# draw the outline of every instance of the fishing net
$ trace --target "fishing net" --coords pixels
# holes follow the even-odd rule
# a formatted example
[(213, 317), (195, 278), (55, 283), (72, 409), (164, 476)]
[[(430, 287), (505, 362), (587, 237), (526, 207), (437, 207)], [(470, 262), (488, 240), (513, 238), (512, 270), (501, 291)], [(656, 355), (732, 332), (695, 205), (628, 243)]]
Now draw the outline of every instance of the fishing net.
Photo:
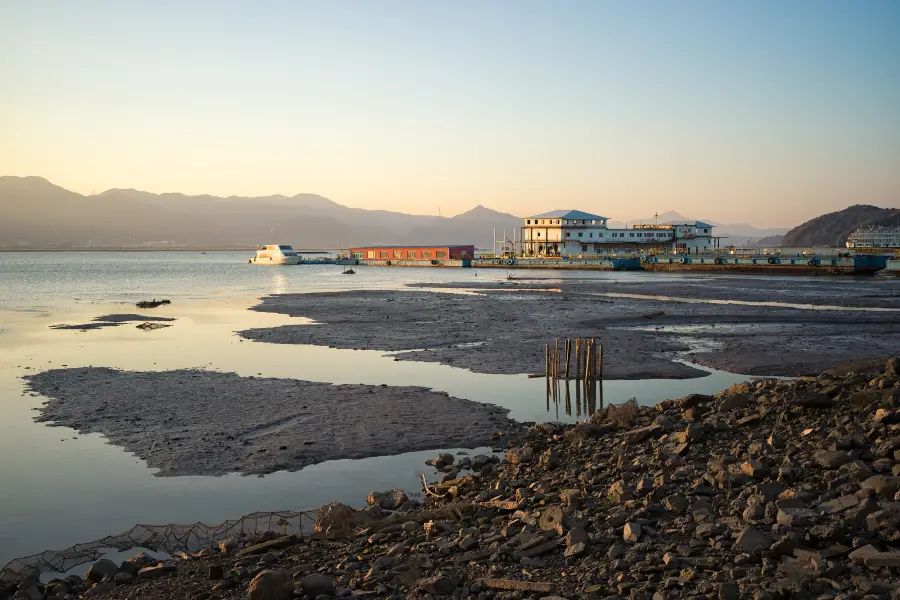
[(16, 581), (24, 575), (51, 572), (63, 573), (79, 565), (99, 559), (110, 550), (124, 551), (134, 548), (141, 548), (173, 554), (181, 552), (194, 552), (210, 547), (223, 540), (254, 536), (270, 531), (284, 535), (312, 533), (316, 529), (317, 511), (254, 512), (235, 520), (229, 520), (217, 525), (198, 523), (183, 525), (174, 524), (162, 525), (137, 525), (125, 532), (87, 543), (77, 544), (63, 550), (50, 550), (37, 554), (13, 560), (0, 569), (0, 581)]

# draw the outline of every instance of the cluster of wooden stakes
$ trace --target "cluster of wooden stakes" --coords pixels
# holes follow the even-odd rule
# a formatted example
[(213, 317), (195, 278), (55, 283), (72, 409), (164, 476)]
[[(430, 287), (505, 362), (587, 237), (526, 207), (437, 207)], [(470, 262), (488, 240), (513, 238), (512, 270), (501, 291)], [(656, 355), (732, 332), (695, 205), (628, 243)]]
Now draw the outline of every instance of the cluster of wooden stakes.
[(583, 338), (565, 339), (557, 338), (553, 349), (550, 344), (546, 344), (546, 370), (545, 374), (547, 393), (547, 409), (552, 398), (556, 404), (558, 414), (560, 394), (560, 381), (564, 381), (566, 414), (572, 415), (569, 385), (570, 380), (576, 381), (577, 415), (581, 416), (581, 400), (583, 391), (584, 403), (584, 413), (589, 416), (595, 412), (598, 402), (602, 409), (603, 343), (597, 343), (596, 338)]

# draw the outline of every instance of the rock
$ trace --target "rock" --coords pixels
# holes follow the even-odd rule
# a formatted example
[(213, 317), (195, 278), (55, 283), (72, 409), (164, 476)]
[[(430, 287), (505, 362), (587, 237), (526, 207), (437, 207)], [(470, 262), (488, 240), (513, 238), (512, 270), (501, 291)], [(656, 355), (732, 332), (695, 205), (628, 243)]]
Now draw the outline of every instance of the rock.
[(167, 575), (174, 574), (177, 570), (177, 563), (169, 561), (165, 562), (161, 562), (152, 566), (145, 567), (139, 570), (138, 575), (138, 579), (151, 579)]
[(874, 475), (861, 482), (860, 486), (864, 489), (873, 489), (877, 495), (890, 498), (900, 489), (900, 477), (894, 476)]
[(315, 598), (320, 595), (333, 595), (336, 589), (332, 580), (326, 575), (319, 573), (313, 573), (303, 578), (301, 585), (304, 592), (311, 598)]
[(565, 558), (579, 557), (584, 555), (587, 551), (587, 544), (583, 542), (578, 542), (580, 543), (573, 544), (567, 547), (564, 553)]
[(369, 506), (377, 506), (386, 510), (397, 510), (406, 503), (409, 499), (407, 495), (404, 491), (395, 488), (391, 490), (383, 492), (378, 492), (372, 491), (367, 498), (367, 502)]
[(220, 580), (223, 576), (223, 569), (221, 565), (217, 564), (213, 564), (208, 567), (207, 572), (207, 578), (210, 580)]
[(885, 366), (885, 375), (891, 377), (900, 377), (900, 357), (892, 357), (886, 361)]
[(92, 582), (97, 583), (101, 582), (105, 578), (111, 581), (119, 571), (118, 566), (110, 560), (106, 559), (101, 559), (91, 565), (85, 575), (85, 579)]
[(707, 431), (705, 426), (700, 423), (689, 423), (684, 432), (686, 441), (702, 441), (706, 436)]
[(451, 577), (446, 577), (438, 575), (420, 580), (415, 585), (421, 591), (436, 596), (446, 596), (450, 595), (459, 587), (461, 583), (459, 579)]
[(737, 394), (739, 395), (730, 396), (725, 398), (718, 403), (718, 412), (728, 412), (746, 407), (749, 403), (750, 398), (748, 394)]
[(723, 583), (719, 588), (718, 599), (720, 600), (738, 600), (739, 596), (739, 588), (737, 584), (733, 582)]
[(741, 469), (743, 473), (755, 479), (763, 479), (768, 473), (768, 469), (763, 464), (756, 460), (751, 459), (741, 464)]
[(293, 596), (294, 585), (287, 573), (281, 571), (271, 570), (263, 570), (254, 577), (249, 584), (248, 593), (249, 600), (291, 600)]
[(617, 481), (608, 489), (608, 499), (615, 504), (620, 504), (629, 500), (633, 499), (634, 496), (632, 491), (626, 487), (625, 481)]
[(772, 539), (767, 535), (761, 532), (753, 526), (746, 526), (737, 537), (734, 543), (735, 547), (747, 554), (758, 554), (768, 549), (772, 544)]
[(113, 580), (116, 585), (131, 585), (134, 581), (134, 577), (132, 574), (125, 572), (119, 572), (114, 576)]
[(553, 469), (561, 466), (562, 462), (557, 451), (553, 449), (549, 449), (541, 455), (539, 464), (546, 469)]
[(291, 534), (290, 536), (282, 536), (267, 540), (257, 544), (249, 546), (238, 551), (237, 556), (245, 556), (257, 554), (264, 554), (273, 550), (280, 550), (291, 547), (300, 543), (300, 538)]
[(822, 512), (826, 514), (840, 512), (847, 509), (852, 508), (858, 505), (860, 501), (856, 495), (846, 495), (838, 498), (821, 503), (818, 508)]
[(539, 527), (544, 531), (550, 531), (559, 529), (563, 526), (565, 519), (565, 514), (562, 508), (558, 506), (551, 506), (544, 510), (539, 521)]
[(852, 461), (853, 457), (846, 452), (842, 451), (821, 451), (816, 454), (814, 458), (817, 463), (822, 467), (826, 469), (836, 469)]
[(534, 450), (529, 445), (521, 448), (512, 448), (507, 451), (505, 455), (506, 460), (512, 465), (523, 464), (530, 464), (534, 459)]
[(815, 519), (818, 513), (809, 509), (801, 508), (779, 508), (777, 515), (776, 520), (779, 525), (792, 526), (804, 525)]
[(589, 535), (582, 527), (575, 527), (568, 532), (565, 538), (565, 543), (567, 547), (577, 544), (585, 544), (589, 543)]
[(642, 531), (642, 525), (635, 523), (626, 523), (623, 530), (623, 539), (628, 542), (636, 543), (640, 538)]
[(794, 404), (805, 408), (822, 409), (831, 407), (833, 403), (833, 399), (823, 393), (813, 390), (797, 391), (794, 400)]
[(624, 439), (625, 443), (630, 445), (640, 443), (648, 439), (661, 436), (664, 432), (662, 428), (659, 425), (654, 424), (643, 427), (626, 432)]
[(455, 458), (452, 454), (448, 453), (441, 453), (434, 461), (434, 466), (438, 468), (442, 468), (447, 466), (451, 466), (455, 463)]

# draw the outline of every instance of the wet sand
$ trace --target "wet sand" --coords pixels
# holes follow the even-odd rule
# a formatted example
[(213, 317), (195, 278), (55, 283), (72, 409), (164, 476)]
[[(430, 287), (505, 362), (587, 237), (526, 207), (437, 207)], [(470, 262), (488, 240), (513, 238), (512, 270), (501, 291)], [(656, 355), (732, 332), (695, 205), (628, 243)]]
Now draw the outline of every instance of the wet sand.
[(81, 433), (99, 433), (159, 470), (159, 476), (190, 475), (219, 475), (232, 472), (258, 474), (295, 470), (327, 460), (368, 457), (447, 447), (474, 447), (505, 442), (500, 432), (517, 433), (519, 426), (507, 419), (508, 409), (453, 397), (424, 388), (359, 385), (336, 385), (287, 379), (244, 377), (235, 374), (193, 370), (154, 372), (132, 372), (101, 368), (52, 369), (26, 378), (30, 389), (51, 399), (41, 407), (38, 421), (72, 428)]
[[(604, 375), (610, 379), (689, 378), (705, 374), (677, 361), (684, 358), (701, 365), (751, 375), (809, 376), (837, 363), (896, 354), (900, 337), (900, 285), (891, 281), (855, 280), (850, 281), (704, 277), (695, 279), (661, 277), (659, 281), (552, 281), (486, 282), (473, 291), (472, 284), (413, 286), (397, 291), (362, 291), (266, 296), (254, 310), (314, 319), (319, 325), (291, 325), (242, 331), (245, 338), (268, 343), (325, 345), (338, 348), (392, 351), (398, 360), (437, 362), (484, 373), (517, 374), (544, 374), (545, 344), (554, 344), (557, 337), (596, 337), (604, 346)], [(414, 287), (456, 289), (460, 294), (439, 294)]]

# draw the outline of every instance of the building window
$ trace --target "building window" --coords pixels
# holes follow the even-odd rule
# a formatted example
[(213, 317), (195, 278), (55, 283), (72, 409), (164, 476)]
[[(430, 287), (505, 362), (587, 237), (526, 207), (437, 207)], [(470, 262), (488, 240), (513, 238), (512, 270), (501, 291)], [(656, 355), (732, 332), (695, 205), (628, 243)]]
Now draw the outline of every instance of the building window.
[(709, 233), (709, 229), (708, 228), (704, 228), (704, 233)]
[(566, 232), (566, 237), (571, 237), (571, 233), (570, 232)]
[(399, 250), (397, 250), (393, 252), (394, 258), (398, 259), (402, 259), (403, 257), (403, 252)]
[(431, 252), (428, 250), (422, 250), (421, 253), (421, 257), (424, 259), (430, 259), (431, 256)]
[(582, 238), (583, 236), (583, 232), (579, 232), (578, 235), (579, 238)]
[(417, 255), (416, 251), (414, 250), (410, 250), (408, 251), (407, 252), (407, 259), (416, 259)]
[(590, 238), (593, 238), (594, 237), (594, 233), (592, 231), (589, 235)]
[(380, 251), (379, 253), (379, 257), (383, 259), (385, 259), (389, 258), (390, 254), (388, 251)]
[(634, 237), (634, 235), (635, 234), (631, 233), (630, 232), (629, 237)]
[(539, 232), (537, 232), (537, 237), (541, 237), (541, 233)]
[(436, 251), (435, 254), (436, 258), (440, 259), (443, 258), (447, 258), (447, 252), (445, 251)]
[(529, 220), (531, 219), (527, 220), (527, 224), (529, 225), (531, 224), (531, 220)]
[(557, 219), (556, 224), (560, 224), (560, 221), (561, 220)]
[(376, 252), (371, 250), (367, 252), (368, 258), (373, 259), (376, 257)]
[(356, 259), (362, 259), (363, 257), (363, 252), (355, 252), (351, 255)]

